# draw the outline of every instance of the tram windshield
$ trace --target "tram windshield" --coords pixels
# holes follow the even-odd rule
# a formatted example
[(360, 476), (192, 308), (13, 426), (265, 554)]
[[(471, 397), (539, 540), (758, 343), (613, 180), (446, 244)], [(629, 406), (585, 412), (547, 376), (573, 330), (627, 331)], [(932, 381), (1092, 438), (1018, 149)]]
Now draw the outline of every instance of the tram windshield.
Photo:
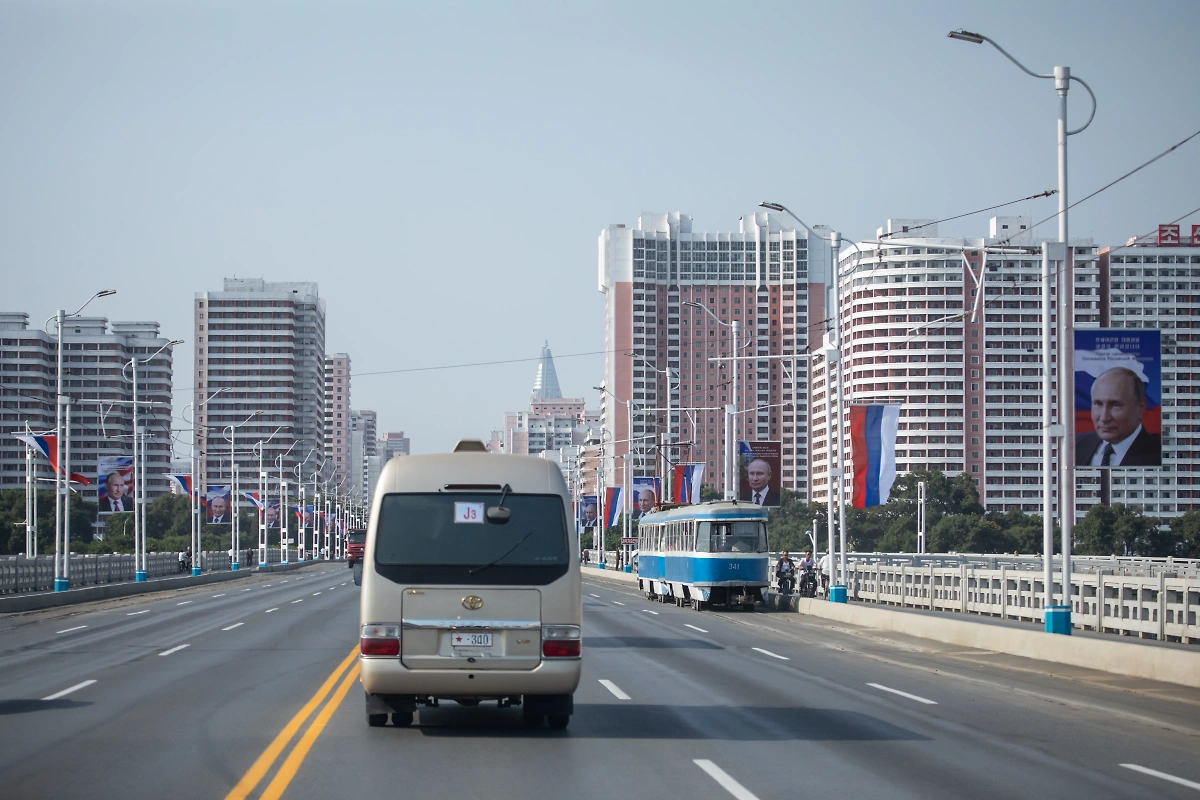
[(766, 523), (756, 520), (724, 521), (704, 521), (699, 523), (699, 534), (697, 538), (697, 551), (704, 552), (760, 553), (767, 552)]

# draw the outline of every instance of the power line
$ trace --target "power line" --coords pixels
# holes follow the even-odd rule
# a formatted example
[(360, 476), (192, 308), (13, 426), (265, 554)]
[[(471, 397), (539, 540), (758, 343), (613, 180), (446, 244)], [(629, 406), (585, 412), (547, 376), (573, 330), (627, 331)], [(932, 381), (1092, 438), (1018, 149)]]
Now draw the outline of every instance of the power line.
[[(1193, 139), (1200, 135), (1200, 129), (1165, 150), (1079, 200), (1069, 205), (1066, 210), (1070, 210), (1101, 193), (1159, 160)], [(1026, 233), (1057, 217), (1064, 212), (1060, 211), (1032, 225), (1027, 231), (1019, 231), (1015, 232), (1007, 238), (1000, 241), (994, 246), (1001, 246), (1011, 241), (1014, 236)]]
[(1057, 194), (1058, 189), (1052, 189), (1016, 200), (941, 219), (915, 226), (905, 226), (902, 231), (890, 232), (880, 235), (880, 239), (890, 238), (892, 236), (902, 234), (908, 234), (913, 231), (950, 221), (1001, 208), (1034, 199), (1044, 198)]

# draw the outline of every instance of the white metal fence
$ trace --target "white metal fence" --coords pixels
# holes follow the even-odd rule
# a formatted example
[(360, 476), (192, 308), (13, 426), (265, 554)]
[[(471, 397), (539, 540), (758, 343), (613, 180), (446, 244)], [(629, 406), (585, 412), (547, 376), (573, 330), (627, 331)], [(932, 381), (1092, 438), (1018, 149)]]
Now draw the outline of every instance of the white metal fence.
[[(857, 559), (848, 563), (847, 590), (850, 599), (935, 611), (952, 611), (1039, 622), (1043, 620), (1042, 602), (1044, 583), (1042, 570), (1020, 569), (1002, 565), (997, 568), (985, 568), (966, 563), (950, 566), (895, 564)], [(1127, 565), (1111, 570), (1098, 567), (1089, 572), (1072, 570), (1072, 623), (1076, 628), (1162, 640), (1200, 643), (1200, 625), (1196, 619), (1200, 608), (1200, 578), (1157, 567), (1137, 570)], [(1061, 598), (1062, 586), (1060, 576), (1052, 587), (1056, 598)]]
[[(70, 554), (69, 581), (72, 588), (110, 583), (133, 581), (135, 577), (134, 555), (116, 554), (96, 555)], [(54, 588), (54, 555), (42, 555), (31, 559), (18, 555), (0, 557), (0, 593), (48, 591)], [(147, 576), (151, 578), (182, 574), (190, 574), (190, 570), (180, 573), (178, 553), (149, 553), (146, 560)], [(232, 558), (229, 551), (203, 551), (201, 555), (200, 567), (204, 572), (230, 570)], [(239, 563), (243, 568), (250, 569), (258, 565), (258, 553), (256, 549), (239, 550)], [(267, 564), (279, 563), (281, 557), (279, 548), (269, 548), (267, 556)]]

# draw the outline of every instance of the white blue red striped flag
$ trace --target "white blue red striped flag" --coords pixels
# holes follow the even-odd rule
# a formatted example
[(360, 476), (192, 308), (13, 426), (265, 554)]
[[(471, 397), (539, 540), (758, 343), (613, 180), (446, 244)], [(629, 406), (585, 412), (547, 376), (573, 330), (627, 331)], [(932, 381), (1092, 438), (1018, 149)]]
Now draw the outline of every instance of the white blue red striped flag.
[(900, 405), (858, 405), (850, 407), (851, 444), (854, 474), (853, 479), (852, 507), (861, 508), (887, 503), (896, 475), (896, 440)]

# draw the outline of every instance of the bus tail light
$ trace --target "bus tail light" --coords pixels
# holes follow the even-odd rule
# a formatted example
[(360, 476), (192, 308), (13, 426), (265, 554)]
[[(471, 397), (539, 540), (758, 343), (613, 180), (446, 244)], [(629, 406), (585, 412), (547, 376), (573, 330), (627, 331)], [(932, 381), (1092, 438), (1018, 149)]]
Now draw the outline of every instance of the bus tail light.
[(579, 626), (571, 625), (547, 625), (542, 628), (542, 655), (546, 658), (579, 658), (581, 654), (581, 630)]
[(360, 640), (360, 652), (361, 656), (378, 657), (395, 657), (400, 655), (400, 626), (387, 624), (367, 624), (362, 626)]

